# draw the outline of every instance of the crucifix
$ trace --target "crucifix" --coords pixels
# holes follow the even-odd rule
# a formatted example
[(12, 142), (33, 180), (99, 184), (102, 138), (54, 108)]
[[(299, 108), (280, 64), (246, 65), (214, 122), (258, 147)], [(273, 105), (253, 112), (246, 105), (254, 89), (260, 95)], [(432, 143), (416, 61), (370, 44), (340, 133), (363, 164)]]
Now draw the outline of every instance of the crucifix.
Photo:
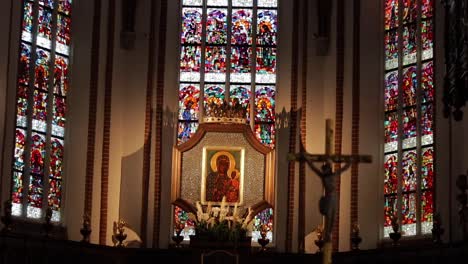
[[(373, 161), (370, 155), (336, 155), (332, 154), (332, 138), (333, 136), (332, 123), (331, 119), (326, 119), (326, 131), (325, 154), (310, 154), (304, 151), (295, 154), (293, 153), (289, 154), (289, 160), (293, 160), (307, 163), (309, 167), (313, 171), (320, 177), (324, 191), (324, 193), (319, 202), (319, 211), (324, 217), (324, 221), (323, 240), (324, 244), (323, 249), (323, 264), (331, 264), (332, 245), (331, 243), (332, 229), (335, 221), (337, 204), (336, 184), (336, 176), (340, 176), (342, 172), (348, 169), (353, 163), (369, 163)], [(332, 164), (340, 164), (340, 168), (334, 171), (333, 172)], [(320, 167), (316, 164), (321, 164)]]

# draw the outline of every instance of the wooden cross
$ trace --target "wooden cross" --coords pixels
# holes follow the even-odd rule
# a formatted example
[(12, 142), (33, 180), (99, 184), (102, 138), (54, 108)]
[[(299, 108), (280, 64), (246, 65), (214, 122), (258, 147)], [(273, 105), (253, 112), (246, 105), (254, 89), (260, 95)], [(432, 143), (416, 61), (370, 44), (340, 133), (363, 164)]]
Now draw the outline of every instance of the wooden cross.
[[(293, 160), (301, 162), (306, 162), (309, 166), (321, 179), (322, 185), (324, 189), (324, 194), (321, 198), (319, 204), (320, 213), (324, 216), (325, 220), (323, 234), (323, 240), (324, 244), (323, 249), (323, 263), (327, 264), (331, 263), (331, 254), (332, 250), (331, 243), (331, 239), (332, 229), (335, 221), (337, 204), (336, 183), (335, 176), (339, 176), (353, 164), (356, 163), (369, 163), (373, 161), (370, 155), (332, 155), (332, 142), (333, 132), (331, 119), (326, 119), (326, 131), (325, 154), (310, 154), (304, 151), (294, 154), (293, 153), (289, 154), (289, 160)], [(342, 164), (340, 168), (333, 172), (332, 164)], [(315, 164), (321, 164), (320, 168)], [(303, 151), (304, 147), (301, 148)]]

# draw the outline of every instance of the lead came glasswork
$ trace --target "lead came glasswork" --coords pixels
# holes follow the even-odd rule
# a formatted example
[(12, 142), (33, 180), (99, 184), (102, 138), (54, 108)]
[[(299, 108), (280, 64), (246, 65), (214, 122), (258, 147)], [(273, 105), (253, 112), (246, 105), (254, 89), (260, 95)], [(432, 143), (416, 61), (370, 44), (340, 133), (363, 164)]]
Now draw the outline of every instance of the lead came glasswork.
[(399, 26), (398, 21), (398, 0), (385, 0), (385, 30), (388, 30)]
[(202, 8), (182, 8), (182, 25), (181, 44), (201, 44), (202, 22)]
[(200, 88), (198, 84), (181, 84), (179, 92), (179, 120), (194, 121), (198, 120), (199, 116), (199, 106)]
[(47, 51), (42, 49), (37, 49), (36, 55), (37, 57), (36, 61), (35, 74), (35, 86), (38, 90), (39, 89), (47, 91), (48, 90), (49, 74), (50, 52)]
[(227, 36), (227, 9), (213, 9), (209, 8), (207, 11), (207, 16), (206, 29), (207, 33), (206, 42), (209, 44), (226, 44)]
[(416, 98), (417, 78), (416, 67), (414, 66), (410, 66), (412, 67), (404, 68), (403, 71), (403, 81), (402, 85), (403, 91), (404, 104), (403, 105), (404, 107), (408, 106), (412, 106), (416, 104)]
[(386, 56), (385, 60), (386, 70), (390, 70), (398, 67), (398, 33), (396, 30), (392, 30), (385, 33), (385, 48)]
[(385, 111), (389, 111), (396, 110), (398, 105), (398, 71), (394, 71), (386, 74), (385, 81)]
[(259, 10), (257, 21), (257, 45), (276, 45), (277, 23), (277, 14), (276, 10)]
[(411, 64), (416, 62), (417, 58), (417, 52), (416, 31), (414, 23), (413, 25), (405, 26), (403, 29), (403, 65), (406, 65)]
[(406, 151), (403, 153), (402, 168), (403, 172), (402, 181), (402, 190), (403, 192), (414, 191), (416, 190), (417, 178), (417, 154), (415, 150), (409, 150), (411, 151)]
[(22, 40), (29, 42), (32, 42), (32, 37), (33, 17), (33, 3), (27, 2), (25, 2), (24, 6), (22, 26)]
[(384, 167), (385, 171), (384, 190), (384, 194), (396, 194), (398, 185), (397, 167), (398, 163), (398, 158), (397, 154), (387, 154), (389, 155), (385, 155), (384, 161), (385, 159)]

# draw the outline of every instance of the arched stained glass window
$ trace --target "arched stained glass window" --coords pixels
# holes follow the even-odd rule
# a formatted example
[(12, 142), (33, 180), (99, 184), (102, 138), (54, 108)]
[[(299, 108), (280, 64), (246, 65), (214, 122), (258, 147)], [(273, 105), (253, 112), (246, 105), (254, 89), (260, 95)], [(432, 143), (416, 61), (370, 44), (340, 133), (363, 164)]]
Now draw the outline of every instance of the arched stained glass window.
[(67, 96), (69, 89), (69, 71), (71, 35), (70, 36), (72, 0), (24, 0), (21, 33), (16, 102), (16, 115), (15, 142), (13, 158), (12, 183), (12, 214), (17, 217), (22, 217), (30, 219), (41, 219), (47, 207), (52, 209), (52, 221), (57, 222), (61, 220), (61, 210), (63, 171), (65, 126), (66, 122)]
[(233, 103), (238, 102), (248, 109), (246, 118), (260, 142), (273, 148), (275, 144), (275, 117), (277, 30), (277, 0), (183, 0), (181, 14), (181, 42), (179, 86), (179, 107), (178, 144), (187, 141), (196, 130), (203, 114), (211, 104), (221, 105), (225, 102)]
[(393, 216), (397, 216), (404, 236), (422, 235), (431, 233), (433, 221), (434, 167), (434, 138), (433, 131), (434, 99), (433, 30), (434, 0), (385, 0), (385, 37), (384, 41), (385, 49), (385, 65), (384, 88), (385, 108), (384, 128), (385, 132), (384, 159), (384, 237), (388, 237), (392, 229), (391, 220)]

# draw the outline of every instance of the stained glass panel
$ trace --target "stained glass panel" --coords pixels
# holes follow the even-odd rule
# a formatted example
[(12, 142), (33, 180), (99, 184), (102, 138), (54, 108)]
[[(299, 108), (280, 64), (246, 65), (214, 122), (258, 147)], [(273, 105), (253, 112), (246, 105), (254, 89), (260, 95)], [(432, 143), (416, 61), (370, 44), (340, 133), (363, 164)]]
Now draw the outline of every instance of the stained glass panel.
[[(233, 79), (241, 79), (239, 80), (232, 80), (233, 76), (231, 76), (231, 80), (237, 82), (249, 82), (250, 80), (250, 72), (251, 56), (252, 48), (248, 47), (240, 46), (236, 46), (231, 48), (231, 73), (249, 73), (245, 75), (236, 75), (238, 77)], [(246, 76), (242, 78), (237, 78), (240, 77), (241, 76)]]
[(433, 25), (432, 20), (425, 20), (427, 21), (422, 21), (422, 25), (421, 30), (422, 30), (421, 34), (422, 42), (422, 60), (431, 59), (433, 56)]
[(183, 0), (183, 5), (199, 6), (201, 6), (203, 4), (203, 0)]
[(38, 19), (39, 17), (38, 32), (36, 44), (40, 46), (49, 49), (51, 48), (52, 30), (52, 11), (48, 9), (42, 8), (44, 7), (39, 7), (39, 14)]
[(38, 48), (36, 53), (37, 55), (35, 71), (35, 87), (39, 89), (46, 90), (46, 92), (48, 88), (49, 76), (49, 72), (50, 54), (49, 52)]
[(252, 10), (248, 9), (240, 9), (238, 10), (234, 9), (232, 16), (232, 34), (231, 43), (240, 45), (245, 44), (252, 44)]
[(384, 172), (385, 170), (384, 190), (384, 194), (395, 194), (397, 193), (398, 181), (397, 170), (398, 162), (398, 158), (397, 154), (387, 154), (389, 155), (385, 155)]
[(71, 20), (69, 17), (65, 16), (59, 14), (57, 17), (58, 18), (57, 25), (57, 36), (56, 47), (56, 51), (62, 54), (67, 55), (69, 54), (69, 50), (71, 42), (71, 35), (70, 30), (71, 24)]
[(261, 48), (257, 48), (257, 54), (256, 73), (257, 71), (256, 78), (256, 83), (276, 83), (276, 48), (263, 48), (259, 47)]
[(44, 135), (37, 133), (32, 132), (32, 137), (31, 149), (30, 164), (30, 169), (31, 173), (41, 175), (45, 174), (44, 173), (44, 161), (46, 152), (45, 148), (46, 140)]
[(52, 127), (52, 135), (55, 136), (64, 137), (65, 135), (65, 130), (66, 116), (65, 118), (67, 108), (66, 99), (62, 97), (54, 96), (53, 114)]
[(231, 85), (230, 90), (230, 104), (232, 105), (239, 104), (243, 107), (247, 109), (247, 117), (246, 115), (247, 120), (249, 120), (250, 114), (250, 109), (251, 87), (248, 85)]
[(208, 12), (206, 26), (206, 42), (209, 44), (226, 44), (227, 36), (227, 9), (211, 9), (211, 8), (206, 11)]
[(28, 192), (28, 209), (27, 216), (31, 218), (40, 218), (42, 214), (43, 190), (43, 179), (42, 175), (30, 175), (30, 182)]
[[(23, 191), (23, 174), (22, 172), (14, 171), (13, 174), (12, 191), (12, 195), (11, 200), (12, 198), (12, 203), (20, 204), (22, 203)], [(15, 214), (13, 209), (13, 215), (17, 216), (21, 215), (21, 211)]]
[(20, 170), (21, 172), (24, 168), (25, 162), (24, 158), (25, 146), (26, 142), (25, 139), (26, 131), (22, 129), (16, 128), (14, 157), (14, 161), (13, 168), (16, 170)]
[(388, 152), (397, 150), (398, 146), (397, 142), (398, 138), (398, 115), (395, 111), (391, 113), (387, 113), (385, 116), (384, 126), (385, 128), (385, 152)]
[(258, 140), (263, 144), (272, 148), (274, 148), (275, 144), (275, 134), (276, 132), (274, 123), (257, 123), (259, 124), (255, 124), (255, 134)]
[(433, 63), (434, 62), (430, 61), (428, 62), (423, 64), (422, 67), (422, 85), (421, 83), (422, 89), (422, 103), (426, 103), (434, 100), (434, 92), (433, 71)]
[(407, 65), (416, 62), (417, 58), (416, 29), (414, 24), (410, 25), (403, 28), (403, 65)]
[(417, 122), (417, 112), (415, 108), (410, 108), (403, 111), (403, 136), (404, 134), (403, 147), (404, 149), (409, 148), (416, 147), (416, 140), (417, 132), (416, 128)]
[(19, 84), (26, 85), (26, 87), (29, 83), (30, 78), (29, 75), (30, 66), (31, 54), (31, 46), (24, 43), (21, 43), (21, 51), (18, 68), (19, 66), (18, 73), (18, 80)]
[(49, 8), (52, 9), (54, 8), (54, 0), (39, 0), (39, 4), (41, 5)]
[(16, 115), (16, 125), (22, 127), (26, 127), (27, 125), (28, 102), (28, 96), (27, 92), (29, 87), (19, 86), (17, 90), (17, 94)]
[(389, 31), (385, 33), (385, 48), (386, 56), (385, 60), (386, 70), (388, 70), (393, 69), (398, 67), (398, 32), (395, 30), (391, 31)]
[(205, 81), (214, 82), (224, 82), (226, 74), (225, 75), (226, 69), (226, 47), (213, 46), (215, 47), (206, 47), (205, 64)]
[(277, 0), (258, 0), (258, 6), (261, 7), (277, 7)]
[(66, 96), (69, 88), (68, 62), (68, 58), (57, 55), (56, 55), (55, 59), (54, 76), (54, 93), (61, 96)]
[(421, 175), (422, 173), (421, 182), (421, 188), (422, 190), (431, 189), (433, 188), (434, 177), (433, 158), (433, 147), (422, 148), (422, 160)]
[(227, 6), (228, 4), (228, 0), (207, 0), (207, 5), (210, 6)]
[(179, 120), (191, 121), (198, 120), (199, 116), (199, 106), (200, 88), (199, 84), (180, 84), (179, 93)]
[(64, 145), (64, 141), (56, 138), (52, 138), (51, 142), (50, 163), (50, 173), (49, 177), (55, 179), (60, 180), (62, 179), (63, 167)]
[(416, 21), (417, 17), (417, 11), (418, 13), (417, 4), (417, 0), (403, 0), (404, 9), (403, 12), (403, 24), (414, 22)]
[(423, 191), (421, 197), (421, 222), (432, 222), (433, 220), (433, 192), (431, 191)]
[(47, 93), (37, 91), (36, 89), (34, 92), (34, 102), (32, 126), (33, 130), (34, 130), (45, 133), (47, 128)]
[(191, 81), (198, 82), (200, 79), (200, 73), (201, 59), (201, 48), (192, 46), (183, 46), (182, 48), (180, 62), (180, 72), (181, 70), (180, 79), (182, 81)]
[(253, 4), (253, 0), (233, 0), (232, 3), (233, 6), (236, 7), (251, 7)]
[(384, 209), (384, 237), (388, 237), (390, 232), (394, 232), (392, 230), (392, 219), (394, 215), (398, 212), (397, 207), (397, 197), (395, 196), (387, 196), (386, 198), (385, 196)]
[(71, 14), (71, 10), (72, 0), (59, 0), (59, 2), (58, 11), (63, 13), (67, 15), (69, 15)]
[(398, 105), (398, 71), (394, 71), (386, 74), (385, 79), (385, 111), (387, 111), (396, 110)]
[(252, 233), (252, 241), (257, 242), (259, 237), (260, 239), (261, 237), (261, 232), (262, 230), (266, 231), (267, 236), (266, 238), (270, 240), (271, 243), (272, 239), (272, 233), (274, 221), (273, 209), (272, 208), (268, 208), (258, 213), (254, 218)]
[(276, 88), (273, 86), (257, 86), (255, 90), (255, 120), (257, 122), (275, 122), (275, 98)]
[(386, 0), (385, 3), (385, 30), (388, 30), (393, 28), (398, 27), (398, 0)]
[(225, 86), (223, 85), (206, 85), (204, 91), (204, 98), (205, 112), (206, 116), (211, 116), (211, 111), (215, 110), (215, 109), (223, 104), (225, 97)]
[(178, 129), (177, 140), (178, 138), (178, 144), (184, 143), (185, 142), (190, 139), (191, 136), (195, 133), (197, 129), (199, 124), (196, 122), (179, 122)]
[(177, 228), (182, 229), (181, 235), (184, 236), (184, 240), (189, 240), (189, 235), (194, 235), (195, 233), (195, 222), (189, 218), (189, 217), (188, 213), (176, 205), (174, 208), (174, 234), (175, 234)]
[(403, 174), (402, 177), (403, 177), (402, 182), (402, 190), (403, 192), (414, 191), (416, 190), (417, 178), (417, 154), (415, 150), (410, 150), (412, 151), (407, 151), (403, 152), (402, 167)]
[(417, 71), (415, 66), (410, 66), (412, 67), (404, 68), (403, 71), (403, 80), (402, 85), (404, 102), (403, 106), (405, 107), (408, 106), (412, 106), (416, 104), (416, 100), (417, 78)]
[(433, 0), (421, 0), (422, 8), (422, 16), (423, 20), (425, 18), (431, 17), (433, 16), (434, 4)]
[(257, 45), (276, 45), (277, 43), (276, 39), (277, 35), (277, 10), (259, 10), (257, 18)]
[(32, 41), (32, 35), (33, 19), (34, 21), (33, 14), (33, 3), (27, 2), (25, 2), (23, 13), (22, 28), (22, 40), (30, 42)]
[(202, 8), (182, 8), (182, 24), (181, 43), (183, 44), (187, 43), (194, 44), (201, 44), (202, 24)]
[(421, 140), (421, 144), (424, 145), (432, 144), (433, 142), (433, 112), (433, 108), (432, 104), (428, 104), (430, 105), (423, 105), (422, 107), (421, 128), (422, 136)]
[(416, 195), (415, 193), (412, 193), (408, 194), (403, 194), (402, 199), (402, 232), (404, 236), (409, 236), (416, 235), (416, 221), (417, 223), (416, 216)]

